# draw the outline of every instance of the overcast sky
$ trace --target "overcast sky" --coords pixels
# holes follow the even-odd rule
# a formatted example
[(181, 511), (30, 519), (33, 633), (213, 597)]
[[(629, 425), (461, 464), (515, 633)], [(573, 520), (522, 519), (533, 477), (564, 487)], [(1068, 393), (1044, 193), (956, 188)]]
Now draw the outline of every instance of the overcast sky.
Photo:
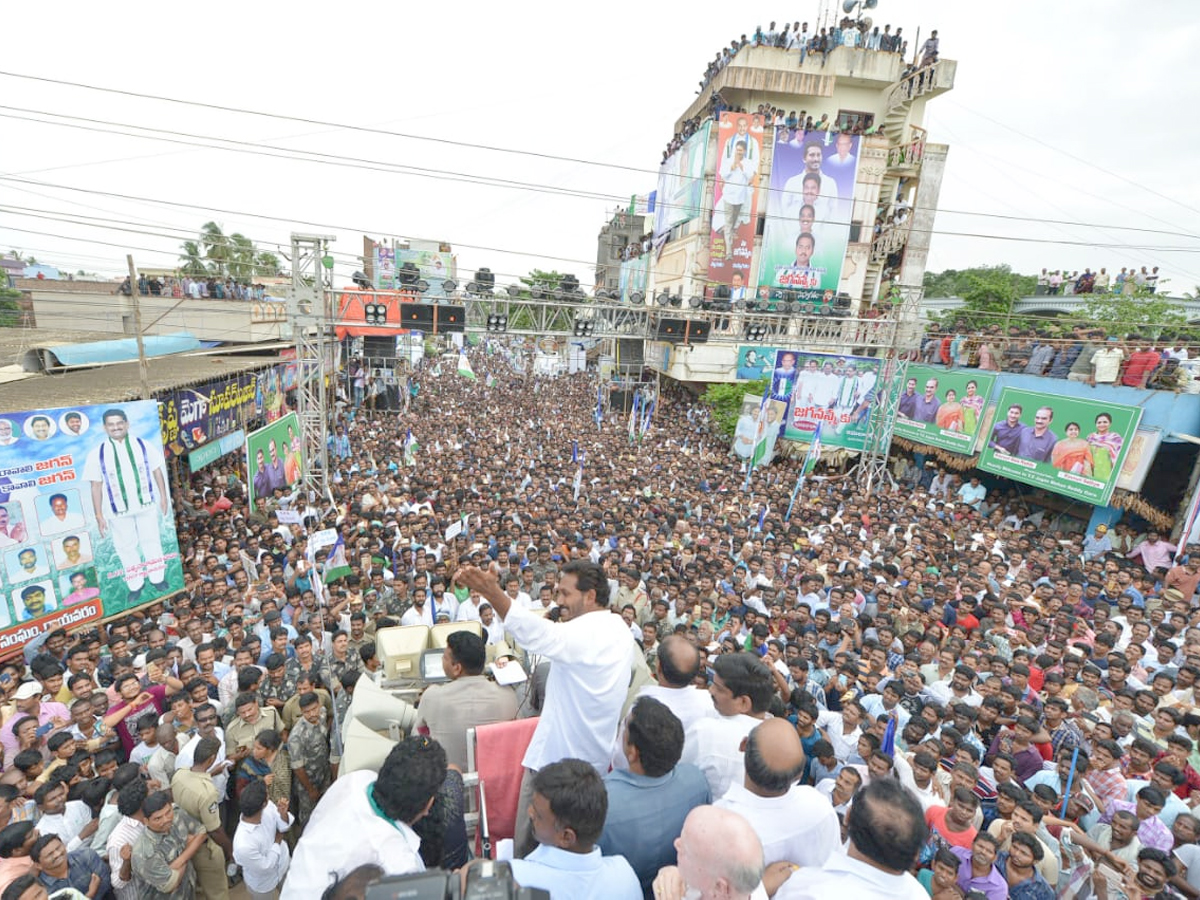
[[(339, 276), (353, 272), (362, 236), (437, 238), (454, 244), (462, 282), (484, 265), (505, 285), (534, 266), (572, 272), (590, 286), (598, 229), (630, 194), (649, 192), (673, 122), (694, 98), (698, 78), (718, 47), (787, 9), (817, 22), (819, 3), (636, 4), (571, 12), (562, 4), (403, 3), (350, 5), (214, 1), (192, 8), (129, 0), (117, 5), (70, 1), (48, 8), (23, 0), (8, 8), (2, 71), (399, 132), (433, 139), (416, 140), (206, 109), (0, 76), (0, 173), (16, 178), (146, 200), (0, 180), (0, 253), (13, 248), (68, 268), (112, 274), (122, 270), (127, 248), (143, 266), (174, 266), (182, 239), (210, 218), (265, 245), (286, 244), (293, 229), (335, 234)], [(951, 145), (929, 266), (934, 270), (1004, 262), (1022, 270), (1158, 264), (1175, 294), (1200, 285), (1200, 198), (1193, 159), (1200, 134), (1194, 113), (1200, 23), (1186, 0), (1159, 0), (1141, 22), (1125, 2), (981, 4), (947, 0), (880, 0), (874, 22), (901, 26), (913, 40), (937, 27), (943, 56), (959, 61), (956, 89), (929, 104), (930, 139)], [(88, 127), (126, 132), (133, 126), (350, 157), (383, 171), (235, 153), (108, 133), (23, 121), (48, 113), (109, 122)], [(35, 217), (14, 207), (57, 218), (119, 220), (96, 227)], [(471, 176), (517, 182), (506, 187), (470, 183)], [(159, 199), (226, 212), (149, 203)], [(398, 173), (396, 165), (436, 171)]]

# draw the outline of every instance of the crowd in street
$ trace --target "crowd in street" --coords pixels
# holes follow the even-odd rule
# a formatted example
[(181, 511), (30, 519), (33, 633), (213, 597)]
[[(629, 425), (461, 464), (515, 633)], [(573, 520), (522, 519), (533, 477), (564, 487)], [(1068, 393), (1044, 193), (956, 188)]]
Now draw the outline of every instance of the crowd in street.
[[(746, 474), (705, 407), (684, 390), (665, 387), (642, 424), (611, 410), (593, 374), (539, 379), (515, 372), (511, 354), (489, 344), (468, 351), (477, 380), (428, 360), (413, 374), (419, 388), (404, 412), (363, 408), (351, 395), (339, 413), (330, 465), (332, 504), (280, 490), (248, 509), (241, 465), (228, 459), (196, 474), (175, 499), (186, 590), (93, 630), (52, 632), (0, 669), (0, 897), (33, 900), (68, 886), (92, 898), (224, 897), (239, 877), (254, 897), (361, 896), (364, 879), (466, 865), (472, 853), (464, 818), (465, 728), (538, 715), (527, 750), (511, 764), (520, 781), (513, 868), (517, 880), (561, 898), (827, 897), (1146, 898), (1200, 897), (1200, 719), (1195, 694), (1200, 668), (1200, 556), (1136, 525), (1082, 534), (1013, 491), (1002, 495), (943, 473), (864, 493), (838, 470), (818, 471), (795, 492), (800, 463), (785, 459)], [(362, 679), (379, 672), (378, 628), (471, 620), (481, 633), (454, 635), (442, 658), (450, 682), (428, 688), (416, 707), (416, 726), (379, 769), (336, 777), (343, 750), (338, 727)], [(500, 644), (530, 676), (517, 690), (492, 681), (486, 662)], [(307, 550), (314, 532), (336, 528), (346, 556)]]

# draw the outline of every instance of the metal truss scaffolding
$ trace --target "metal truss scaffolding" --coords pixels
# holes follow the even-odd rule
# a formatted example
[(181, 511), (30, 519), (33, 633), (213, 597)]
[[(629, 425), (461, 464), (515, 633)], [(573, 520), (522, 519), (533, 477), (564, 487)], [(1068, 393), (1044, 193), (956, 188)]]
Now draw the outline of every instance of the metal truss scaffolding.
[(287, 302), (288, 320), (292, 327), (296, 350), (297, 379), (296, 404), (303, 436), (303, 458), (302, 471), (303, 487), (321, 502), (328, 497), (328, 405), (327, 391), (333, 389), (331, 380), (335, 343), (330, 337), (334, 318), (331, 259), (328, 255), (328, 245), (333, 240), (332, 236), (294, 233), (291, 237), (292, 280)]

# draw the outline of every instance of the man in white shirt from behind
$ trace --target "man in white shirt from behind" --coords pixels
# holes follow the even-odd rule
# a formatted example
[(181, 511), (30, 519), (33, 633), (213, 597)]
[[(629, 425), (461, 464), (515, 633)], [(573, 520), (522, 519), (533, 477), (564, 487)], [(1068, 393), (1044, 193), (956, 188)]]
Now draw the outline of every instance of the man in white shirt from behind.
[[(602, 568), (587, 560), (573, 560), (564, 567), (556, 589), (556, 600), (565, 613), (565, 622), (554, 623), (520, 606), (502, 590), (494, 574), (468, 565), (459, 571), (458, 582), (483, 596), (495, 609), (507, 631), (523, 649), (551, 661), (541, 718), (522, 760), (525, 769), (517, 809), (526, 810), (533, 800), (533, 775), (544, 766), (565, 758), (582, 759), (603, 773), (610, 767), (637, 646), (622, 619), (609, 609), (608, 581)], [(519, 816), (514, 849), (518, 857), (530, 853), (537, 844), (527, 817)]]
[(718, 716), (699, 720), (685, 734), (685, 745), (682, 761), (696, 765), (704, 772), (713, 797), (723, 797), (731, 784), (741, 784), (744, 777), (742, 742), (757, 725), (766, 718), (774, 689), (774, 678), (764, 662), (755, 655), (746, 653), (720, 655), (714, 663), (714, 676), (709, 690)]
[(837, 815), (829, 801), (814, 788), (795, 784), (805, 764), (803, 748), (795, 728), (784, 719), (769, 719), (753, 729), (744, 742), (745, 774), (743, 783), (734, 785), (713, 805), (738, 813), (750, 823), (759, 837), (766, 864), (785, 861), (805, 867), (819, 867), (840, 848), (840, 826)]
[(233, 840), (233, 860), (242, 868), (244, 881), (252, 900), (273, 900), (287, 872), (290, 861), (289, 849), (283, 838), (295, 819), (288, 813), (288, 800), (284, 798), (273, 804), (268, 802), (266, 785), (260, 781), (253, 781), (244, 789), (239, 799), (240, 818)]
[(886, 897), (890, 900), (928, 900), (928, 893), (909, 872), (925, 840), (926, 832), (922, 810), (916, 799), (896, 779), (880, 779), (861, 789), (847, 815), (848, 842), (845, 853), (836, 853), (819, 869), (800, 869), (795, 871), (773, 896), (775, 900), (864, 900)]
[(386, 875), (400, 875), (425, 871), (419, 852), (420, 839), (411, 827), (428, 813), (447, 774), (446, 754), (437, 742), (425, 737), (410, 737), (393, 747), (378, 773), (363, 769), (340, 777), (326, 792), (315, 809), (296, 848), (282, 891), (281, 900), (310, 900), (321, 895), (328, 886), (360, 866), (370, 864), (380, 866)]
[(107, 838), (104, 857), (108, 862), (111, 872), (111, 884), (117, 900), (139, 900), (139, 885), (133, 880), (132, 865), (132, 847), (146, 826), (141, 806), (148, 793), (146, 783), (139, 779), (123, 787), (118, 796), (117, 805), (121, 818)]

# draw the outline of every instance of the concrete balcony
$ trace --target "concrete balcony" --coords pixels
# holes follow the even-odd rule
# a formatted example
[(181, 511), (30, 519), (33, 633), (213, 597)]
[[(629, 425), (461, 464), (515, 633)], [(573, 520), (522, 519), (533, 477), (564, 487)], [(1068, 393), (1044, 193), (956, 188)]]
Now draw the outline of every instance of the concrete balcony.
[[(292, 336), (286, 321), (285, 304), (280, 301), (193, 300), (161, 296), (139, 296), (144, 335), (168, 335), (186, 331), (203, 342), (236, 343), (255, 343), (285, 340)], [(29, 295), (33, 318), (40, 327), (59, 330), (67, 337), (73, 330), (119, 337), (135, 336), (133, 298), (116, 293), (111, 283), (92, 283), (41, 281), (31, 286), (28, 282), (20, 285)]]

